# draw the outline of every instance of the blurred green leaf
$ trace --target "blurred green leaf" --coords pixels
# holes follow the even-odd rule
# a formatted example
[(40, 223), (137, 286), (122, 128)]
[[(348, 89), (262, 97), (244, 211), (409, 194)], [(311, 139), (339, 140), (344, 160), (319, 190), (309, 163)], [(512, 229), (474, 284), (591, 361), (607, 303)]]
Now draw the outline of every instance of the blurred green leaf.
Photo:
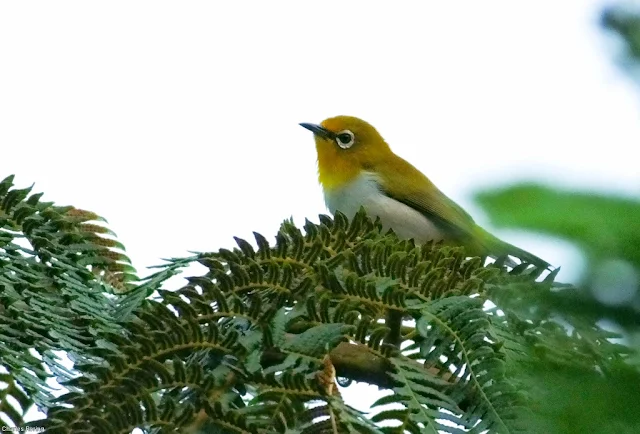
[(640, 384), (640, 377), (637, 370), (621, 364), (618, 369), (602, 375), (592, 370), (580, 369), (573, 366), (569, 368), (552, 367), (543, 359), (530, 358), (527, 363), (522, 364), (518, 375), (521, 385), (532, 399), (539, 419), (546, 433), (580, 434), (585, 433), (615, 434), (636, 433), (640, 424), (640, 388), (628, 386)]
[(489, 214), (496, 225), (514, 228), (523, 228), (561, 237), (577, 244), (593, 260), (608, 258), (617, 258), (625, 260), (640, 268), (640, 201), (619, 197), (615, 197), (582, 192), (569, 192), (531, 184), (522, 184), (503, 189), (483, 192), (477, 195), (478, 201)]
[(556, 283), (552, 291), (527, 291), (516, 294), (494, 294), (498, 298), (504, 298), (500, 304), (522, 312), (533, 310), (545, 317), (558, 315), (565, 320), (574, 318), (593, 323), (602, 320), (611, 320), (629, 332), (640, 324), (640, 287), (640, 202), (632, 199), (582, 192), (569, 192), (531, 184), (521, 184), (503, 189), (483, 192), (477, 195), (478, 200), (488, 213), (495, 224), (506, 227), (527, 229), (566, 239), (582, 249), (588, 261), (584, 276), (580, 277), (580, 287), (562, 287)]
[(631, 73), (636, 72), (632, 69), (640, 67), (640, 10), (622, 5), (618, 5), (606, 8), (602, 13), (601, 18), (601, 24), (605, 29), (610, 31), (619, 36), (624, 45), (623, 55), (618, 60), (624, 67), (629, 68)]

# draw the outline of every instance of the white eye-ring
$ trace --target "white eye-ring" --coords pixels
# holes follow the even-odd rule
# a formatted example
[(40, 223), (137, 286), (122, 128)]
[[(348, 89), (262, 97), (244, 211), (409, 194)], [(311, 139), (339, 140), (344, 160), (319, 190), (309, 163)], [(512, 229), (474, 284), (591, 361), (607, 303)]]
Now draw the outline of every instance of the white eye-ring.
[(335, 139), (338, 146), (344, 149), (347, 149), (354, 145), (355, 137), (353, 133), (349, 130), (344, 130), (336, 134)]

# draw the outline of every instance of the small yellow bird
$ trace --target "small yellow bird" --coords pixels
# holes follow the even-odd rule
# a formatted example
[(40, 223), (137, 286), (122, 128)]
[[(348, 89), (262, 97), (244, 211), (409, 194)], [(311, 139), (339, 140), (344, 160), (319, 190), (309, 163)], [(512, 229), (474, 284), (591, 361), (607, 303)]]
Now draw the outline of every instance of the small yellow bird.
[(383, 227), (392, 229), (401, 238), (412, 238), (418, 243), (434, 240), (464, 245), (470, 254), (494, 257), (513, 256), (525, 262), (546, 268), (550, 267), (549, 263), (530, 253), (497, 238), (478, 226), (470, 215), (438, 189), (431, 181), (411, 164), (395, 154), (373, 126), (358, 118), (347, 116), (337, 116), (323, 121), (320, 125), (305, 123), (299, 124), (314, 133), (318, 160), (318, 177), (323, 189), (326, 206), (334, 214), (339, 210), (351, 219), (362, 206), (370, 216), (380, 218)]

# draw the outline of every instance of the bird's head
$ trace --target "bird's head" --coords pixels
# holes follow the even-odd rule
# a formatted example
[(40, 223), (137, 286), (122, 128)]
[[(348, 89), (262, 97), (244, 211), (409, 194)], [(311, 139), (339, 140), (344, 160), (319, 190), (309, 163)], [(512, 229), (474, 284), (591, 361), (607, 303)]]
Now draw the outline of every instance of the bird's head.
[(313, 132), (317, 151), (319, 180), (324, 189), (331, 189), (338, 188), (351, 181), (364, 171), (376, 172), (376, 166), (380, 161), (393, 155), (388, 145), (374, 127), (365, 121), (355, 117), (347, 116), (339, 116), (323, 120), (320, 125), (305, 123), (299, 125)]

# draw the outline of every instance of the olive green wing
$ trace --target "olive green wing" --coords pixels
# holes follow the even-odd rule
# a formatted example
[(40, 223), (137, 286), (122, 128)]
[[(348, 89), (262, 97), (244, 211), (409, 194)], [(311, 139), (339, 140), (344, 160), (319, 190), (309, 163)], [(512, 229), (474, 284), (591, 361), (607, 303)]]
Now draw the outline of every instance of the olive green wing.
[(389, 197), (414, 209), (422, 214), (451, 238), (467, 246), (471, 254), (487, 255), (495, 257), (511, 255), (530, 263), (546, 268), (551, 267), (549, 263), (534, 255), (522, 249), (500, 240), (477, 225), (471, 216), (436, 187), (431, 181), (408, 162), (402, 160), (394, 162), (394, 167), (383, 166), (385, 170), (401, 171), (405, 176), (391, 176), (381, 177), (381, 180), (391, 180), (386, 182), (381, 181), (381, 191)]
[(405, 176), (391, 176), (381, 177), (381, 189), (385, 195), (418, 211), (451, 237), (465, 242), (477, 235), (476, 230), (477, 226), (472, 217), (442, 192), (425, 176), (406, 161), (402, 160), (395, 170), (400, 170)]

